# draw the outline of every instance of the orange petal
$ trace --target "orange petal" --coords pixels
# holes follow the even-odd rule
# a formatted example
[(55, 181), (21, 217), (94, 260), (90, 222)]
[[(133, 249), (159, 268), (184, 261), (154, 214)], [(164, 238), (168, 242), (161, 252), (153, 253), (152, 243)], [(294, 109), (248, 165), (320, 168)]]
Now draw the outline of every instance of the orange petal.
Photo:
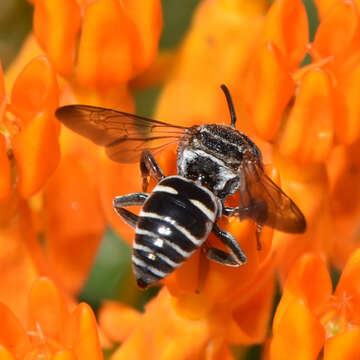
[(11, 109), (21, 120), (22, 127), (28, 124), (39, 112), (46, 111), (53, 113), (58, 105), (59, 92), (55, 74), (49, 62), (45, 56), (39, 56), (26, 65), (23, 71), (18, 76), (13, 86), (11, 97), (12, 108)]
[(335, 295), (337, 295), (340, 301), (345, 298), (349, 298), (351, 303), (351, 309), (352, 317), (358, 321), (360, 320), (360, 289), (358, 285), (358, 281), (360, 274), (360, 249), (357, 249), (352, 255), (349, 259), (343, 271), (340, 279), (337, 286), (336, 290)]
[(131, 89), (136, 90), (142, 90), (156, 86), (164, 83), (167, 78), (172, 70), (177, 53), (175, 50), (161, 50), (156, 58), (149, 68), (142, 73), (131, 81), (130, 85)]
[(339, 1), (337, 0), (314, 0), (314, 2), (316, 5), (317, 10), (320, 20), (322, 20), (325, 18), (329, 11), (331, 11), (332, 7)]
[(324, 360), (350, 359), (360, 359), (360, 348), (358, 345), (360, 341), (360, 328), (354, 328), (344, 333), (333, 336), (327, 339), (324, 346)]
[(137, 31), (133, 22), (129, 19), (120, 2), (113, 0), (100, 0), (93, 3), (86, 8), (83, 20), (83, 24), (79, 47), (78, 60), (76, 71), (77, 79), (80, 84), (86, 86), (91, 86), (110, 87), (128, 81), (134, 74), (134, 69), (133, 56), (139, 55), (134, 52), (133, 44), (137, 41)]
[[(238, 268), (227, 267), (209, 260), (209, 267), (208, 274), (205, 280), (204, 291), (209, 299), (215, 302), (224, 302), (236, 298), (243, 289), (253, 281), (262, 264), (261, 261), (263, 255), (259, 253), (257, 248), (255, 224), (249, 220), (240, 221), (239, 219), (234, 219), (229, 223), (225, 220), (219, 222), (219, 226), (233, 235), (246, 255), (247, 257), (247, 263)], [(221, 249), (225, 250), (220, 241), (212, 235), (209, 236), (210, 244)], [(242, 300), (246, 301), (247, 297), (245, 294)], [(272, 232), (268, 236), (272, 237)]]
[(0, 133), (0, 167), (1, 171), (0, 182), (0, 202), (5, 203), (10, 200), (11, 192), (11, 171), (10, 164), (7, 152), (6, 142), (5, 137), (4, 135)]
[(33, 254), (27, 247), (29, 241), (38, 241), (33, 229), (31, 219), (31, 215), (26, 203), (20, 199), (12, 198), (9, 204), (3, 205), (7, 211), (8, 217), (4, 222), (0, 222), (0, 270), (1, 274), (0, 291), (0, 301), (10, 307), (20, 321), (24, 324), (26, 323), (27, 297), (34, 280), (38, 275), (38, 271), (32, 258)]
[(18, 166), (19, 176), (18, 188), (20, 193), (24, 198), (28, 198), (35, 194), (45, 183), (58, 165), (60, 158), (60, 151), (58, 139), (58, 131), (54, 116), (47, 113), (39, 113), (24, 129), (12, 138), (12, 147), (16, 161)]
[(93, 263), (95, 255), (105, 229), (105, 220), (98, 191), (98, 170), (96, 160), (96, 146), (79, 136), (64, 128), (61, 135), (62, 151), (62, 156), (59, 166), (49, 180), (45, 189), (46, 235), (49, 259), (54, 270), (71, 293), (77, 293), (83, 285)]
[[(205, 347), (204, 345), (203, 354), (198, 358), (200, 359), (211, 360), (215, 360), (219, 359), (224, 360), (235, 360), (234, 354), (230, 347), (230, 345), (224, 338), (220, 337), (213, 337)], [(237, 358), (243, 358), (238, 355), (240, 355), (238, 351), (236, 351)], [(244, 350), (241, 354), (245, 353)]]
[(33, 23), (35, 36), (53, 64), (56, 71), (64, 75), (70, 75), (72, 70), (75, 54), (76, 36), (80, 28), (80, 8), (76, 0), (40, 0), (35, 2), (34, 17)]
[(331, 207), (334, 229), (334, 242), (332, 246), (330, 255), (332, 263), (339, 269), (343, 269), (350, 256), (358, 247), (358, 221), (360, 214), (360, 188), (357, 186), (360, 181), (360, 164), (359, 160), (360, 144), (358, 140), (355, 144), (348, 146), (339, 146), (334, 149), (327, 163), (327, 168), (330, 180)]
[(86, 303), (80, 303), (70, 316), (70, 321), (66, 330), (66, 346), (73, 350), (78, 360), (103, 360), (103, 358), (95, 316), (91, 308)]
[(72, 351), (68, 350), (62, 350), (53, 355), (52, 360), (77, 360), (75, 355)]
[(145, 313), (140, 320), (137, 327), (132, 333), (130, 337), (125, 341), (111, 357), (110, 360), (145, 359), (151, 360), (164, 359), (197, 359), (209, 341), (209, 330), (205, 319), (197, 320), (189, 320), (178, 315), (174, 310), (171, 303), (172, 301), (171, 297), (164, 287), (156, 298), (147, 305)]
[[(257, 282), (261, 282), (262, 283), (254, 293), (249, 296), (245, 302), (240, 302), (241, 304), (236, 306), (232, 312), (232, 318), (229, 324), (229, 342), (243, 344), (254, 344), (264, 342), (267, 336), (272, 309), (275, 290), (275, 286), (274, 269), (266, 267), (266, 269), (269, 273), (262, 271), (256, 278), (252, 287), (249, 287), (248, 291), (251, 292)], [(224, 310), (228, 312), (228, 308)]]
[(301, 257), (294, 265), (285, 284), (282, 299), (278, 307), (276, 316), (274, 319), (274, 327), (278, 326), (278, 321), (281, 321), (283, 311), (286, 311), (286, 303), (294, 300), (292, 299), (301, 299), (310, 311), (316, 312), (318, 310), (323, 308), (327, 302), (332, 292), (332, 286), (330, 277), (326, 266), (319, 256), (313, 254), (309, 254)]
[[(13, 354), (15, 358), (19, 359), (23, 359), (26, 353), (29, 349), (30, 345), (27, 334), (23, 328), (18, 320), (10, 309), (2, 303), (0, 303), (0, 319), (1, 323), (0, 332), (0, 343)], [(6, 354), (5, 350), (2, 352)]]
[(134, 309), (116, 302), (106, 301), (102, 306), (99, 312), (99, 323), (101, 328), (110, 339), (117, 342), (124, 342), (128, 338), (131, 333), (137, 326), (141, 318), (141, 314)]
[(23, 44), (16, 57), (6, 69), (5, 84), (6, 89), (12, 89), (15, 82), (18, 76), (23, 70), (25, 66), (35, 58), (44, 54), (38, 43), (34, 35), (31, 32), (24, 40)]
[(28, 325), (29, 329), (38, 332), (40, 327), (41, 332), (44, 336), (52, 339), (58, 342), (63, 342), (65, 334), (65, 326), (68, 320), (69, 314), (63, 299), (58, 290), (55, 286), (52, 281), (46, 278), (42, 278), (34, 283), (29, 295), (28, 306)]
[(360, 34), (359, 23), (359, 15), (356, 5), (353, 1), (344, 0), (338, 1), (336, 5), (332, 7), (318, 27), (313, 44), (313, 58), (314, 62), (330, 56), (334, 56), (335, 63), (333, 63), (335, 71), (338, 70), (336, 65), (346, 61), (354, 51), (358, 50), (358, 43)]
[(293, 265), (303, 254), (311, 251), (325, 256), (330, 250), (332, 246), (333, 232), (333, 222), (330, 214), (329, 195), (329, 184), (325, 164), (311, 164), (300, 166), (295, 162), (283, 157), (278, 152), (274, 152), (274, 161), (281, 175), (282, 183), (281, 187), (290, 198), (294, 201), (304, 214), (307, 222), (307, 231), (303, 234), (288, 234), (280, 232), (275, 232), (274, 235), (273, 245), (276, 249), (276, 253), (279, 258), (278, 265), (282, 279), (286, 278), (289, 271)]
[(278, 132), (285, 108), (289, 102), (294, 91), (295, 85), (283, 61), (280, 53), (276, 46), (268, 42), (258, 51), (252, 64), (250, 72), (246, 80), (246, 84), (245, 99), (250, 108), (253, 122), (258, 135), (264, 140), (270, 140), (274, 138)]
[(135, 41), (134, 58), (134, 66), (137, 72), (141, 72), (149, 66), (155, 58), (157, 51), (162, 28), (162, 15), (161, 0), (142, 0), (138, 1), (126, 0), (122, 2), (125, 11), (135, 25), (138, 33), (137, 41)]
[[(316, 359), (320, 352), (325, 340), (325, 330), (317, 319), (313, 316), (308, 308), (301, 299), (294, 298), (291, 302), (287, 303), (280, 320), (273, 327), (273, 337), (270, 346), (270, 360), (305, 360)], [(276, 311), (275, 317), (278, 316)]]
[(326, 160), (333, 145), (334, 128), (333, 127), (334, 117), (333, 102), (331, 85), (329, 77), (324, 71), (319, 69), (310, 71), (304, 76), (297, 94), (295, 102), (288, 119), (284, 132), (280, 141), (280, 150), (283, 155), (292, 157), (301, 162), (318, 162)]
[(224, 96), (220, 89), (220, 84), (226, 84), (232, 92), (236, 107), (239, 122), (245, 122), (240, 111), (243, 106), (240, 96), (236, 96), (234, 91), (246, 90), (247, 88), (241, 80), (246, 71), (262, 26), (264, 18), (265, 1), (248, 2), (231, 0), (229, 1), (210, 1), (200, 2), (195, 11), (191, 27), (177, 55), (175, 65), (168, 78), (157, 105), (155, 118), (160, 120), (187, 126), (191, 126), (200, 122), (212, 123), (216, 122), (229, 124), (229, 117)]
[(3, 360), (15, 360), (15, 359), (7, 349), (0, 345), (0, 359)]
[(281, 51), (288, 66), (292, 70), (297, 68), (304, 57), (306, 52), (306, 48), (309, 40), (307, 14), (303, 2), (300, 0), (284, 0), (280, 1), (275, 1), (267, 13), (263, 34), (264, 41), (268, 41), (274, 44)]
[(353, 143), (360, 137), (360, 124), (358, 120), (360, 116), (360, 106), (358, 100), (358, 95), (360, 91), (360, 63), (345, 76), (341, 78), (340, 83), (336, 91), (336, 102), (334, 102), (337, 116), (336, 118), (335, 125), (336, 136), (339, 143), (348, 145)]

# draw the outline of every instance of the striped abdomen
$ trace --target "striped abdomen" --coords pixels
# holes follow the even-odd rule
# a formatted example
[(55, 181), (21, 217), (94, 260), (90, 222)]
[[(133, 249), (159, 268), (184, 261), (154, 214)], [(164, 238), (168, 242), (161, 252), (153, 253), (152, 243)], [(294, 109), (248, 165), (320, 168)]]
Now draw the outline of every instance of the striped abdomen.
[(206, 188), (197, 185), (192, 181), (179, 176), (171, 176), (160, 181), (142, 207), (137, 225), (132, 257), (134, 273), (137, 279), (138, 285), (143, 288), (164, 278), (183, 263), (207, 238), (217, 217), (218, 211), (218, 205), (215, 196)]

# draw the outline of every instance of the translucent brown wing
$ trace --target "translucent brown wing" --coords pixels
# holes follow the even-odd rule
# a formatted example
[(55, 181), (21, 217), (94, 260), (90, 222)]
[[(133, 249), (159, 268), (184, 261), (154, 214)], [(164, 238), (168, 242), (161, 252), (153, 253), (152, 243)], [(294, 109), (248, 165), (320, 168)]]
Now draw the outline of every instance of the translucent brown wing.
[(185, 127), (178, 126), (115, 110), (86, 105), (69, 105), (57, 109), (55, 115), (66, 126), (77, 133), (89, 139), (98, 145), (106, 147), (106, 154), (113, 160), (118, 162), (127, 163), (138, 161), (143, 150), (147, 149), (154, 153), (158, 152), (168, 145), (178, 141), (184, 136)]
[(304, 216), (300, 210), (292, 200), (264, 173), (260, 165), (254, 164), (244, 165), (246, 184), (245, 191), (240, 192), (239, 216), (251, 218), (260, 224), (269, 226), (278, 230), (290, 233), (303, 233), (306, 229), (306, 221)]

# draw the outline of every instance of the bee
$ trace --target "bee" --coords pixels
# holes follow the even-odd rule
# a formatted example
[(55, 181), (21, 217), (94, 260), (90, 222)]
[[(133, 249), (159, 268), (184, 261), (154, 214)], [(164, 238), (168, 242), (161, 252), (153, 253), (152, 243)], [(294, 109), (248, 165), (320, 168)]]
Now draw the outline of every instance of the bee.
[[(265, 173), (261, 151), (250, 138), (235, 128), (237, 119), (230, 93), (226, 86), (222, 85), (230, 113), (231, 125), (208, 124), (186, 127), (171, 124), (115, 110), (85, 105), (71, 105), (60, 107), (56, 112), (57, 118), (67, 127), (97, 144), (104, 147), (109, 158), (117, 162), (124, 163), (140, 162), (143, 191), (116, 197), (113, 202), (114, 208), (124, 221), (135, 229), (132, 258), (133, 271), (140, 287), (144, 288), (157, 282), (171, 273), (203, 245), (209, 259), (228, 266), (242, 266), (246, 261), (246, 256), (232, 234), (220, 228), (216, 222), (223, 216), (237, 216), (241, 219), (253, 219), (257, 225), (258, 248), (260, 245), (259, 235), (262, 227), (267, 226), (289, 233), (303, 233), (306, 229), (305, 217), (296, 205)], [(165, 176), (154, 156), (168, 146), (177, 143), (177, 174), (173, 176)], [(214, 247), (207, 246), (206, 241), (211, 231), (220, 239), (228, 251), (224, 251)], [(226, 206), (225, 202), (227, 198), (235, 193), (239, 193), (239, 204), (235, 207)], [(157, 184), (150, 194), (146, 193), (150, 176), (156, 180)], [(141, 205), (139, 216), (126, 209), (127, 206)]]

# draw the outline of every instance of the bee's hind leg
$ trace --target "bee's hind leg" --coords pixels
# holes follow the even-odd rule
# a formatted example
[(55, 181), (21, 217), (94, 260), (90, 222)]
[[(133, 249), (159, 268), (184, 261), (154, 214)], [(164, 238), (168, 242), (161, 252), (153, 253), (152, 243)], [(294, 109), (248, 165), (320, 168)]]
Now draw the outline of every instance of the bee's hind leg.
[(140, 168), (142, 179), (142, 187), (144, 192), (146, 192), (148, 185), (149, 181), (148, 180), (149, 175), (153, 176), (157, 181), (159, 181), (165, 177), (160, 167), (155, 159), (149, 150), (144, 150), (141, 155), (140, 164)]
[(133, 227), (135, 227), (137, 223), (138, 219), (137, 215), (123, 208), (129, 206), (143, 205), (143, 204), (149, 195), (145, 193), (139, 192), (138, 193), (134, 193), (122, 196), (117, 196), (113, 201), (113, 205), (115, 210), (122, 218), (126, 223)]
[(246, 256), (235, 239), (232, 234), (219, 228), (215, 223), (213, 229), (214, 234), (219, 238), (229, 251), (229, 253), (225, 252), (222, 250), (213, 247), (209, 247), (206, 254), (209, 259), (224, 265), (236, 267), (240, 266), (246, 263)]

